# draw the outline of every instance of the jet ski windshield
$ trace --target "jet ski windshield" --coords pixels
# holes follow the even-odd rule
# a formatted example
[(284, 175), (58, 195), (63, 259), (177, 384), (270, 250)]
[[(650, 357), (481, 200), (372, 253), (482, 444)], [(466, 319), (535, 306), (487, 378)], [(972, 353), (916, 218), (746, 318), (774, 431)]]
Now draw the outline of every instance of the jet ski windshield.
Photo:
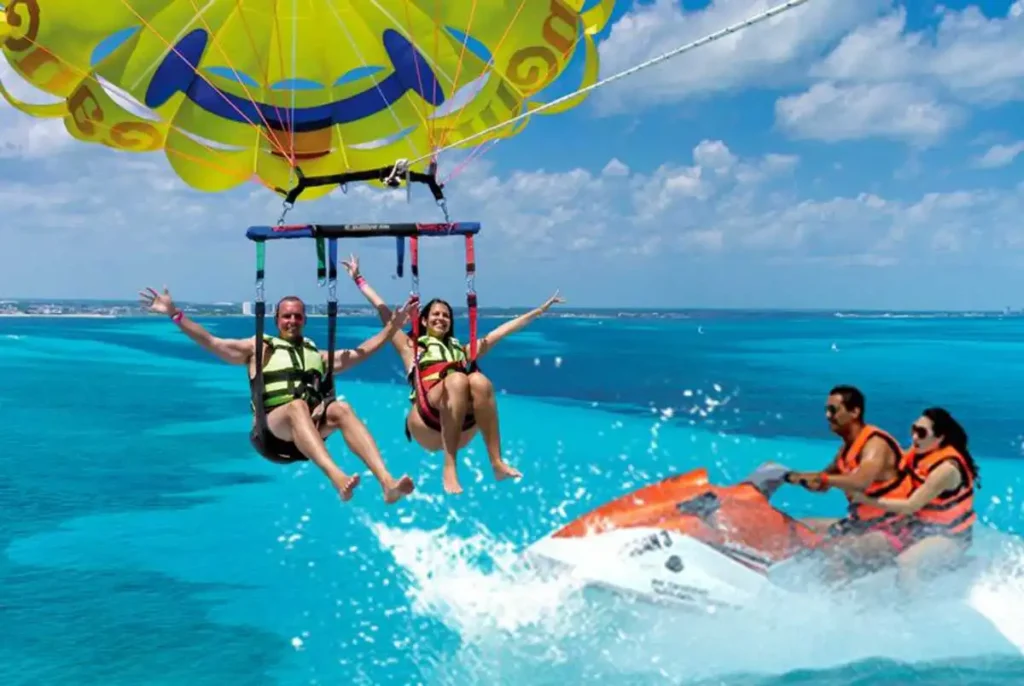
[(695, 516), (703, 520), (705, 520), (717, 513), (721, 505), (721, 500), (717, 494), (712, 492), (706, 492), (681, 502), (677, 503), (676, 508), (681, 514)]

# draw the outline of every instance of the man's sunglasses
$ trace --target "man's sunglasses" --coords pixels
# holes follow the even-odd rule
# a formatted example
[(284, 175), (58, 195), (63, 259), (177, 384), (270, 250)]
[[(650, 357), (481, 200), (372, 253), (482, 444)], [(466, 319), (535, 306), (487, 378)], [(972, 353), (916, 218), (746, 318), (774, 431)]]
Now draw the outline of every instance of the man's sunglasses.
[(840, 410), (839, 406), (830, 404), (825, 407), (825, 412), (828, 417), (834, 417)]

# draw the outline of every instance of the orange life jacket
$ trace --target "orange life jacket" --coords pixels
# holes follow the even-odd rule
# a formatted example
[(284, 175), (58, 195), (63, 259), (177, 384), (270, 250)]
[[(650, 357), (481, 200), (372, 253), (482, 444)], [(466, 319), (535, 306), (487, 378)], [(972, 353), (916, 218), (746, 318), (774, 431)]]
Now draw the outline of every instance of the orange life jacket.
[(951, 534), (959, 533), (967, 530), (974, 524), (977, 518), (973, 505), (975, 490), (974, 479), (966, 459), (956, 449), (946, 446), (919, 455), (913, 448), (904, 453), (901, 469), (907, 476), (912, 485), (911, 493), (921, 487), (931, 472), (942, 463), (953, 460), (961, 473), (961, 483), (957, 488), (940, 494), (912, 516), (919, 522), (945, 529)]
[[(841, 452), (836, 461), (836, 467), (840, 475), (850, 475), (860, 466), (863, 449), (869, 439), (878, 436), (888, 443), (894, 452), (897, 462), (895, 466), (896, 476), (891, 479), (872, 483), (864, 492), (870, 498), (890, 497), (899, 499), (908, 498), (913, 489), (910, 478), (901, 468), (903, 452), (897, 440), (888, 433), (872, 425), (865, 425), (851, 444)], [(871, 505), (851, 502), (848, 494), (850, 516), (861, 521), (871, 521), (895, 518), (895, 514)]]

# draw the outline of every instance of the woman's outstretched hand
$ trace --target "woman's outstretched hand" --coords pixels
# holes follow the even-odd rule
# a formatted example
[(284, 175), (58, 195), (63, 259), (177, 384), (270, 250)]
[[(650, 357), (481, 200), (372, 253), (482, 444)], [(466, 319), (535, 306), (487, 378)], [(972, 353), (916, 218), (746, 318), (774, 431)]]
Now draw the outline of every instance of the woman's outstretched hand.
[(159, 293), (154, 289), (149, 287), (144, 291), (139, 291), (140, 300), (140, 304), (152, 311), (160, 314), (171, 315), (175, 313), (177, 309), (166, 286), (164, 286), (163, 293)]
[(358, 258), (353, 254), (351, 254), (348, 260), (343, 260), (342, 265), (351, 278), (355, 278), (359, 273), (359, 265)]
[(411, 319), (419, 306), (419, 302), (418, 297), (414, 295), (410, 295), (406, 302), (401, 306), (393, 309), (390, 321), (397, 328), (403, 327), (407, 321)]
[(547, 300), (539, 308), (543, 313), (549, 310), (551, 306), (557, 303), (564, 303), (565, 299), (559, 296), (559, 292), (557, 289), (556, 292)]

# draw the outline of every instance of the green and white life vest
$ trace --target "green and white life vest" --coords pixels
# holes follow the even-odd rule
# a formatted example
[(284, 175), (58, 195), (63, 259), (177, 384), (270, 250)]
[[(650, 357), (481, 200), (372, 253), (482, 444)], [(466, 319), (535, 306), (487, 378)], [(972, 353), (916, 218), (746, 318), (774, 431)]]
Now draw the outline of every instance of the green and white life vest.
[(324, 362), (315, 344), (309, 338), (304, 338), (301, 347), (279, 337), (264, 336), (264, 340), (272, 349), (263, 370), (263, 404), (266, 411), (297, 399), (303, 399), (312, 405), (318, 404), (322, 399), (321, 385), (325, 372)]
[[(442, 339), (427, 335), (423, 335), (418, 340), (418, 365), (423, 391), (426, 392), (443, 378), (445, 374), (454, 369), (465, 372), (467, 358), (463, 347), (456, 337), (449, 338), (447, 345)], [(414, 400), (416, 395), (415, 383), (410, 396), (410, 400)]]

